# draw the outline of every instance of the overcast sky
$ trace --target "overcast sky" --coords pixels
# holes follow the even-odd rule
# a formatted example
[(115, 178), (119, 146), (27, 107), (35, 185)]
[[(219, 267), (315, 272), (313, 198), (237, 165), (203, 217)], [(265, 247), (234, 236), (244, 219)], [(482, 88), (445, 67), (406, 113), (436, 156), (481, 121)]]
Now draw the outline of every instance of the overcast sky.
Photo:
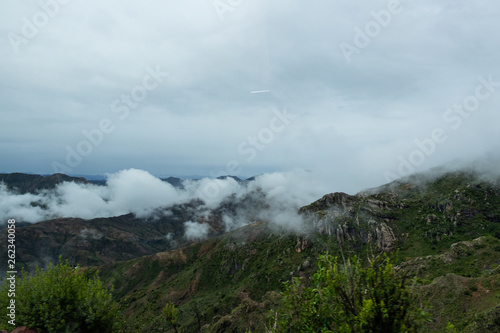
[(496, 0), (408, 0), (324, 1), (273, 0), (97, 1), (59, 0), (21, 1), (7, 0), (0, 4), (0, 172), (103, 174), (129, 168), (143, 169), (157, 176), (233, 174), (242, 177), (268, 172), (304, 169), (316, 173), (335, 191), (353, 192), (382, 184), (392, 178), (462, 159), (471, 160), (498, 153), (500, 138), (500, 3)]

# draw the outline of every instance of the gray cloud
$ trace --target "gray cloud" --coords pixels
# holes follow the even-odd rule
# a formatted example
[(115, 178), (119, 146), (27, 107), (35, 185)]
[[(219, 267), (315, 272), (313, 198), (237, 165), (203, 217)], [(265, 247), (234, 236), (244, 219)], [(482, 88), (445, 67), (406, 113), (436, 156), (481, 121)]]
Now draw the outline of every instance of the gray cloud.
[[(4, 184), (0, 182), (0, 220), (15, 219), (21, 222), (34, 222), (63, 217), (76, 217), (86, 219), (116, 216), (131, 213), (140, 218), (149, 218), (159, 214), (167, 216), (172, 213), (167, 209), (173, 205), (191, 202), (195, 200), (204, 202), (196, 208), (196, 216), (201, 220), (226, 203), (236, 203), (250, 200), (250, 204), (241, 205), (240, 210), (233, 213), (228, 213), (222, 216), (228, 230), (250, 223), (250, 218), (270, 220), (287, 210), (293, 215), (300, 206), (306, 205), (324, 194), (327, 187), (315, 181), (316, 176), (300, 170), (284, 173), (263, 174), (248, 184), (238, 183), (233, 178), (221, 179), (213, 179), (205, 178), (198, 181), (188, 180), (183, 181), (183, 189), (176, 188), (145, 171), (136, 169), (129, 169), (108, 175), (106, 186), (102, 186), (65, 182), (59, 185), (53, 190), (45, 190), (37, 194), (18, 194), (14, 191), (10, 191)], [(262, 207), (252, 208), (252, 202), (258, 203)]]
[(199, 239), (203, 239), (207, 237), (210, 227), (208, 224), (204, 223), (200, 223), (189, 221), (188, 221), (184, 223), (185, 231), (185, 236), (188, 240)]
[[(87, 174), (114, 172), (127, 168), (140, 168), (158, 175), (203, 174), (225, 170), (228, 161), (237, 160), (242, 176), (297, 168), (309, 169), (327, 181), (330, 191), (354, 192), (384, 183), (386, 171), (397, 175), (401, 157), (407, 159), (416, 148), (414, 140), (424, 140), (436, 128), (445, 129), (448, 138), (414, 170), (421, 171), (460, 158), (472, 161), (486, 153), (498, 155), (500, 87), (455, 131), (442, 119), (445, 111), (474, 92), (479, 76), (491, 76), (499, 82), (498, 58), (500, 43), (495, 33), (499, 27), (500, 4), (494, 1), (400, 1), (401, 10), (348, 64), (339, 46), (342, 42), (354, 44), (356, 26), (363, 30), (373, 19), (372, 13), (387, 9), (389, 1), (360, 1), (349, 3), (341, 1), (244, 1), (220, 18), (211, 1), (188, 1), (180, 3), (116, 1), (66, 1), (39, 31), (15, 52), (8, 37), (11, 32), (23, 37), (24, 17), (30, 22), (49, 0), (4, 4), (0, 16), (0, 95), (0, 139), (1, 171), (51, 173), (54, 160), (64, 164), (68, 146), (74, 149), (86, 138), (81, 131), (97, 129), (102, 118), (110, 119), (115, 128), (75, 167), (70, 167), (72, 173)], [(142, 84), (147, 66), (171, 73), (122, 121), (111, 109), (112, 102)], [(281, 131), (249, 162), (238, 150), (239, 145), (269, 126), (274, 110), (285, 108), (298, 117)], [(256, 90), (271, 90), (267, 93), (250, 94)]]

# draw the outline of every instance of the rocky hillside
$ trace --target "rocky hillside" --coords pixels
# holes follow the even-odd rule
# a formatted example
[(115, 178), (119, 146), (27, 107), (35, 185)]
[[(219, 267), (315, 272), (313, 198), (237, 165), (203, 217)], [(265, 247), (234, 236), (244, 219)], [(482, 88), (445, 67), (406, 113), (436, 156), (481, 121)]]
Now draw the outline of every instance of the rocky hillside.
[[(281, 283), (295, 276), (307, 278), (314, 271), (317, 255), (328, 249), (333, 254), (340, 254), (336, 249), (337, 244), (321, 237), (311, 237), (306, 240), (297, 235), (277, 236), (270, 231), (266, 223), (258, 223), (219, 237), (176, 250), (163, 252), (129, 261), (99, 267), (101, 278), (114, 288), (115, 298), (120, 300), (131, 329), (138, 332), (165, 327), (159, 316), (161, 308), (168, 302), (173, 301), (180, 309), (182, 326), (189, 332), (244, 332), (249, 329), (256, 332), (264, 332), (266, 326), (273, 325), (268, 310), (276, 308), (280, 301)], [(452, 322), (461, 332), (498, 332), (500, 325), (498, 318), (500, 307), (500, 241), (488, 235), (471, 242), (460, 242), (439, 254), (422, 257), (406, 257), (397, 268), (419, 277), (414, 281), (422, 304), (428, 304), (427, 310), (432, 316), (432, 322), (427, 325), (425, 331), (432, 332), (439, 331), (444, 332), (448, 322)], [(465, 254), (459, 248), (469, 248)]]
[[(180, 310), (180, 322), (187, 332), (244, 332), (249, 329), (261, 333), (272, 321), (267, 312), (278, 305), (282, 283), (294, 276), (303, 277), (305, 282), (314, 270), (318, 255), (327, 251), (347, 257), (380, 251), (397, 252), (398, 267), (414, 277), (422, 302), (429, 304), (433, 321), (426, 330), (445, 332), (446, 323), (452, 322), (460, 332), (499, 331), (498, 315), (500, 306), (500, 184), (481, 180), (469, 173), (459, 172), (432, 177), (413, 177), (354, 195), (339, 193), (328, 194), (298, 211), (304, 222), (302, 230), (288, 231), (266, 221), (255, 222), (256, 212), (266, 207), (266, 198), (263, 194), (241, 199), (231, 198), (203, 217), (192, 215), (200, 201), (171, 208), (172, 213), (148, 221), (136, 219), (132, 215), (87, 221), (76, 219), (48, 221), (17, 229), (19, 244), (18, 254), (25, 264), (55, 260), (58, 255), (83, 265), (94, 265), (85, 270), (90, 273), (98, 270), (106, 285), (114, 288), (114, 296), (120, 302), (130, 329), (136, 333), (166, 328), (160, 317), (161, 310), (168, 300), (174, 302)], [(209, 239), (200, 242), (183, 238), (182, 222), (198, 218), (210, 224)], [(225, 233), (224, 218), (227, 214), (248, 221), (246, 226)]]
[(353, 196), (343, 193), (329, 194), (308, 206), (301, 208), (300, 212), (306, 217), (318, 232), (337, 237), (340, 243), (347, 241), (360, 247), (364, 244), (373, 243), (381, 250), (388, 251), (397, 248), (409, 249), (423, 255), (430, 251), (444, 248), (456, 241), (472, 239), (488, 233), (500, 238), (500, 186), (484, 181), (478, 180), (474, 175), (467, 173), (449, 173), (433, 179), (410, 178), (403, 181), (397, 181), (379, 188), (363, 192)]
[(267, 311), (279, 304), (281, 283), (296, 275), (307, 279), (313, 272), (318, 254), (326, 252), (347, 256), (369, 252), (398, 250), (399, 269), (415, 276), (421, 301), (428, 304), (432, 320), (425, 330), (444, 332), (448, 322), (452, 322), (459, 331), (470, 332), (498, 331), (500, 326), (497, 315), (500, 308), (500, 219), (500, 188), (496, 185), (478, 180), (469, 173), (452, 173), (423, 182), (410, 179), (352, 196), (342, 193), (329, 194), (300, 210), (306, 224), (305, 233), (293, 233), (274, 230), (267, 222), (258, 222), (214, 238), (177, 249), (127, 261), (99, 267), (103, 280), (114, 287), (115, 296), (121, 303), (131, 326), (137, 331), (146, 331), (162, 325), (159, 314), (162, 307), (170, 300), (181, 309), (181, 322), (188, 332), (243, 332), (248, 329), (262, 333), (272, 321)]

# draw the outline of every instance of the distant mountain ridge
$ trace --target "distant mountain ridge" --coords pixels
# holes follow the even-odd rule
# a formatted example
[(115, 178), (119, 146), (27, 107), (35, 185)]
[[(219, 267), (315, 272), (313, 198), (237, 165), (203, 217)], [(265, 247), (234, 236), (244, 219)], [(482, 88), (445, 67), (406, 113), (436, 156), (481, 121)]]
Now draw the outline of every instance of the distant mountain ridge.
[(44, 190), (49, 190), (53, 189), (58, 185), (64, 182), (72, 182), (84, 184), (88, 184), (90, 182), (84, 178), (68, 176), (64, 174), (56, 174), (45, 176), (33, 174), (15, 173), (11, 173), (9, 174), (0, 174), (0, 183), (4, 183), (10, 191), (16, 191), (21, 194), (30, 193), (34, 194)]
[[(4, 183), (10, 191), (16, 191), (20, 194), (30, 193), (35, 194), (43, 190), (49, 190), (53, 189), (58, 185), (64, 182), (72, 182), (84, 184), (106, 185), (106, 176), (94, 175), (77, 175), (71, 176), (63, 174), (41, 175), (37, 174), (17, 173), (0, 173), (0, 183)], [(190, 179), (195, 181), (201, 178), (186, 178), (172, 177), (160, 178), (161, 180), (170, 184), (176, 188), (183, 188), (182, 182), (187, 179)], [(228, 175), (216, 177), (222, 180), (229, 178), (231, 178), (240, 183), (245, 183), (256, 179), (253, 177), (243, 180), (235, 176)]]

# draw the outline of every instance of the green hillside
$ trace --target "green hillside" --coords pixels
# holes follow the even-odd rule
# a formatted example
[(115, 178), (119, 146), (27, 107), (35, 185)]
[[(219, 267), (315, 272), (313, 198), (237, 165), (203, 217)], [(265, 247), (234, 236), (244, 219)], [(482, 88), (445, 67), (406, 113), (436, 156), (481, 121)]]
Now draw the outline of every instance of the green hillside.
[(424, 330), (444, 332), (449, 321), (460, 332), (499, 332), (500, 288), (500, 189), (497, 185), (475, 179), (473, 175), (465, 173), (451, 173), (424, 182), (416, 178), (397, 182), (353, 196), (341, 193), (330, 194), (300, 210), (307, 224), (304, 233), (292, 233), (274, 229), (265, 221), (252, 224), (221, 236), (174, 250), (94, 268), (89, 271), (98, 269), (103, 280), (109, 286), (114, 286), (114, 296), (120, 302), (130, 328), (138, 332), (169, 328), (161, 319), (161, 310), (167, 302), (173, 302), (180, 310), (180, 325), (188, 332), (244, 332), (250, 329), (254, 332), (265, 332), (272, 321), (268, 311), (279, 306), (282, 283), (294, 277), (303, 277), (305, 284), (316, 268), (318, 255), (325, 252), (346, 257), (356, 254), (363, 256), (382, 251), (397, 251), (398, 269), (416, 277), (415, 287), (423, 303), (428, 303), (432, 320)]
[[(186, 332), (267, 332), (276, 322), (271, 312), (280, 308), (284, 284), (297, 276), (304, 286), (308, 286), (317, 267), (319, 256), (326, 253), (344, 259), (357, 255), (363, 260), (386, 251), (395, 259), (395, 271), (410, 278), (412, 291), (418, 306), (429, 314), (430, 320), (423, 326), (422, 332), (500, 332), (500, 182), (485, 181), (470, 173), (454, 172), (437, 176), (417, 175), (353, 195), (342, 193), (329, 194), (289, 215), (295, 220), (299, 214), (304, 223), (300, 230), (291, 231), (270, 221), (253, 222), (254, 211), (267, 206), (265, 194), (260, 193), (257, 200), (251, 196), (240, 201), (224, 202), (224, 206), (211, 212), (210, 222), (215, 231), (209, 239), (197, 242), (182, 240), (182, 223), (196, 211), (187, 209), (203, 203), (177, 206), (173, 214), (155, 221), (145, 222), (130, 216), (91, 220), (65, 219), (44, 222), (16, 229), (19, 239), (18, 252), (24, 253), (22, 266), (29, 269), (43, 258), (56, 258), (60, 255), (71, 264), (83, 261), (83, 271), (90, 276), (97, 271), (104, 286), (112, 290), (113, 299), (119, 303), (123, 318), (125, 332), (175, 332), (161, 313), (166, 304), (173, 304), (178, 310), (178, 325)], [(242, 212), (250, 224), (227, 233), (223, 232), (222, 215), (227, 211)], [(163, 236), (167, 231), (178, 236), (177, 247), (166, 244)], [(82, 230), (94, 230), (99, 237), (82, 238)]]

